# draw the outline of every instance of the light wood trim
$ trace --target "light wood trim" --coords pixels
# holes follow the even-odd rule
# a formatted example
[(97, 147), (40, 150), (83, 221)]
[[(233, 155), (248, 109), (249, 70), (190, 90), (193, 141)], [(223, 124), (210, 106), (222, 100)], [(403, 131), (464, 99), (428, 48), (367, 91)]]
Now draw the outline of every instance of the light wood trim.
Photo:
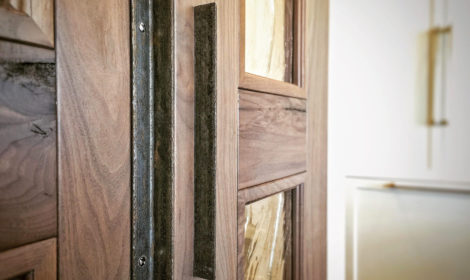
[(0, 279), (7, 279), (26, 274), (30, 272), (34, 275), (34, 280), (52, 280), (57, 279), (57, 261), (56, 238), (53, 238), (34, 243), (6, 251), (0, 253)]
[(308, 0), (306, 8), (306, 41), (306, 74), (305, 85), (308, 91), (307, 110), (308, 114), (307, 135), (307, 177), (304, 189), (303, 220), (303, 230), (304, 234), (302, 240), (302, 275), (303, 279), (323, 280), (327, 278), (326, 244), (327, 234), (326, 212), (327, 208), (327, 110), (328, 72), (328, 34), (329, 0)]
[(303, 46), (304, 29), (303, 24), (304, 2), (306, 0), (294, 0), (294, 19), (296, 19), (294, 23), (294, 32), (293, 79), (294, 83), (289, 83), (268, 78), (245, 72), (245, 0), (236, 0), (240, 2), (240, 31), (239, 46), (240, 50), (239, 59), (239, 88), (244, 89), (293, 97), (305, 99), (307, 97), (305, 89), (302, 87), (303, 83), (304, 61)]
[(128, 0), (106, 0), (96, 1), (56, 0), (57, 44), (58, 144), (59, 220), (59, 273), (61, 279), (128, 279), (130, 275), (130, 260), (131, 226), (130, 219), (131, 205), (130, 144), (131, 136), (130, 35), (130, 4)]

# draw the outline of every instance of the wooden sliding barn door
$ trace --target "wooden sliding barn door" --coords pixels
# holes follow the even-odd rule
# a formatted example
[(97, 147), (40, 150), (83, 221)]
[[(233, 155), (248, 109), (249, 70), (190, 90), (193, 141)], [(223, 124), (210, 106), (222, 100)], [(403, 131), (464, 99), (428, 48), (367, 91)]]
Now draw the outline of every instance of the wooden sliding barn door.
[[(155, 135), (153, 187), (154, 195), (152, 213), (147, 214), (154, 219), (154, 236), (142, 250), (133, 254), (135, 270), (138, 274), (139, 257), (151, 255), (150, 267), (140, 267), (158, 279), (186, 279), (196, 277), (207, 279), (326, 279), (326, 148), (328, 0), (234, 0), (230, 1), (182, 0), (161, 0), (153, 2), (150, 40), (154, 57), (148, 69), (153, 69), (155, 93), (153, 102)], [(162, 171), (169, 172), (161, 180), (157, 178)], [(137, 16), (132, 24), (137, 26), (140, 22)], [(167, 131), (166, 135), (158, 134), (158, 129)], [(166, 230), (157, 229), (166, 224)]]
[(319, 279), (326, 279), (326, 145), (328, 0), (5, 0), (0, 2), (0, 90), (0, 179), (0, 279)]

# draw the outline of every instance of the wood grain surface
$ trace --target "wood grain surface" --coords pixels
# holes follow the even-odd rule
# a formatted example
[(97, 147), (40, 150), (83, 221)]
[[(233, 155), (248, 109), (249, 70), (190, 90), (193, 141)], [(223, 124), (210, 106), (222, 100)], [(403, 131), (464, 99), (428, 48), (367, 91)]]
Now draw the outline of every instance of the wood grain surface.
[(56, 8), (58, 116), (58, 154), (59, 208), (59, 275), (61, 279), (128, 279), (130, 275), (130, 253), (131, 233), (130, 214), (131, 210), (130, 141), (131, 134), (130, 123), (131, 118), (130, 111), (130, 20), (129, 1), (119, 0), (85, 1), (61, 0), (56, 2)]
[(305, 171), (306, 167), (306, 157), (305, 153), (306, 147), (306, 104), (304, 100), (241, 90), (239, 100), (239, 178), (239, 189), (240, 189)]
[(55, 82), (55, 66), (51, 64), (30, 64), (2, 63), (0, 67), (0, 232), (0, 251), (17, 246), (55, 236), (57, 232), (56, 133)]
[(326, 253), (327, 225), (326, 221), (327, 211), (326, 205), (327, 197), (327, 117), (328, 65), (328, 30), (329, 0), (313, 0), (307, 2), (306, 10), (307, 14), (306, 19), (306, 51), (306, 87), (308, 91), (308, 100), (307, 109), (309, 113), (307, 131), (308, 146), (307, 151), (307, 178), (304, 189), (303, 216), (302, 258), (302, 279), (323, 280), (327, 279), (327, 262)]
[(24, 276), (19, 279), (51, 280), (57, 279), (57, 242), (56, 238), (53, 238), (34, 243), (0, 253), (0, 280), (11, 279), (18, 279), (15, 277)]

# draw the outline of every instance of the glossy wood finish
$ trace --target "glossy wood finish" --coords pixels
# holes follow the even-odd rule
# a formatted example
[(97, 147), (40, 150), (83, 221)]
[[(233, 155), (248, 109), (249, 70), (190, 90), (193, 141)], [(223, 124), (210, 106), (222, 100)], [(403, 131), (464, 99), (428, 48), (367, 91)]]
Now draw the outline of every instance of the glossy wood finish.
[(130, 154), (131, 121), (130, 108), (130, 58), (129, 1), (119, 0), (86, 1), (62, 0), (56, 1), (58, 124), (59, 238), (59, 275), (61, 279), (127, 279), (130, 275), (130, 245), (131, 241), (130, 206), (131, 197)]
[(0, 232), (0, 251), (36, 241), (56, 236), (57, 232), (57, 177), (56, 151), (55, 66), (51, 64), (30, 64), (2, 63), (0, 67)]
[(32, 44), (52, 48), (54, 47), (54, 4), (53, 0), (2, 0), (0, 3), (0, 37), (10, 40)]
[(305, 151), (306, 147), (306, 124), (307, 118), (305, 101), (293, 98), (245, 91), (240, 90), (239, 99), (239, 179), (239, 189), (240, 189), (305, 171), (306, 167)]
[(240, 38), (239, 42), (240, 46), (239, 66), (239, 88), (243, 89), (275, 94), (294, 97), (305, 99), (306, 95), (305, 88), (303, 87), (304, 57), (303, 45), (304, 39), (300, 34), (302, 34), (304, 29), (304, 0), (294, 0), (293, 6), (294, 6), (293, 16), (294, 20), (293, 25), (294, 32), (293, 39), (293, 68), (292, 72), (293, 74), (292, 83), (276, 80), (246, 72), (245, 65), (245, 52), (246, 42), (245, 33), (246, 23), (245, 19), (246, 13), (245, 8), (245, 0), (240, 0)]
[(239, 5), (238, 1), (176, 0), (175, 5), (175, 145), (176, 153), (174, 199), (174, 268), (174, 279), (182, 279), (191, 278), (193, 273), (193, 260), (194, 178), (193, 174), (194, 168), (194, 134), (193, 130), (194, 120), (194, 29), (193, 7), (204, 3), (215, 2), (217, 6), (217, 104), (217, 153), (216, 157), (217, 167), (216, 184), (217, 188), (215, 212), (216, 210), (216, 279), (232, 279), (236, 275), (237, 259), (237, 157), (237, 133), (238, 107), (237, 103), (238, 71), (238, 55)]
[[(9, 279), (20, 276), (27, 276), (23, 279), (48, 280), (52, 280), (57, 279), (57, 249), (56, 245), (57, 241), (56, 238), (53, 238), (20, 247), (0, 253), (0, 279), (2, 280)], [(28, 274), (33, 276), (29, 279)]]
[(327, 278), (326, 269), (326, 249), (327, 225), (326, 221), (327, 165), (327, 115), (328, 67), (328, 32), (329, 0), (311, 0), (306, 3), (307, 18), (306, 33), (306, 63), (305, 85), (308, 92), (307, 110), (309, 114), (307, 122), (307, 177), (304, 189), (303, 208), (303, 230), (301, 260), (302, 258), (302, 279), (323, 280)]

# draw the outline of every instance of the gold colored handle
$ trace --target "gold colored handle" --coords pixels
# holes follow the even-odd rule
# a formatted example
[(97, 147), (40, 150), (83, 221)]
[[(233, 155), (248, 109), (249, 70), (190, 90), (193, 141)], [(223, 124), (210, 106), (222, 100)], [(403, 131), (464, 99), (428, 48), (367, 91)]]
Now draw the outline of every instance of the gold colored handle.
[(428, 68), (428, 89), (427, 120), (427, 124), (430, 126), (444, 126), (448, 125), (448, 121), (446, 119), (442, 119), (436, 122), (434, 115), (435, 91), (435, 76), (436, 68), (437, 44), (439, 36), (451, 33), (453, 27), (449, 26), (445, 27), (440, 27), (432, 28), (429, 32), (429, 42), (428, 57), (429, 61)]

